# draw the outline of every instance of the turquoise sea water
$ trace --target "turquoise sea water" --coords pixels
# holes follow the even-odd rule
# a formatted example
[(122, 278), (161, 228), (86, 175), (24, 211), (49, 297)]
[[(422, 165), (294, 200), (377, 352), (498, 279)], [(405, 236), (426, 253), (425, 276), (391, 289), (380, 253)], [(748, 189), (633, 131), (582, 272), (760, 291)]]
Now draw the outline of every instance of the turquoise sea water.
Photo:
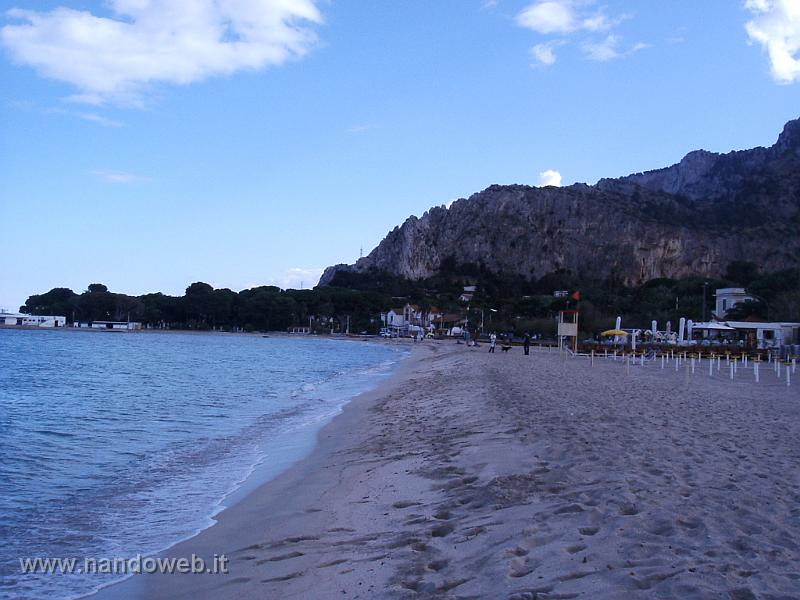
[(28, 557), (125, 558), (158, 551), (212, 524), (212, 516), (224, 506), (224, 501), (255, 470), (263, 477), (272, 475), (311, 448), (316, 431), (353, 396), (380, 383), (403, 355), (400, 351), (379, 344), (303, 337), (269, 337), (237, 335), (0, 330), (0, 598), (71, 598), (108, 584), (113, 578), (96, 575), (21, 575), (19, 559)]

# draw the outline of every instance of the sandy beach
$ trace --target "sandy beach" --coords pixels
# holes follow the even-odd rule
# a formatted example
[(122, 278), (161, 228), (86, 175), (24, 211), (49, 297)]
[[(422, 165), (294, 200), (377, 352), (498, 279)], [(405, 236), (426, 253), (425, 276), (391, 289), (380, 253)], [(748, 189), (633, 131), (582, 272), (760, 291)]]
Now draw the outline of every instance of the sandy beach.
[(800, 599), (800, 378), (789, 387), (766, 368), (758, 384), (743, 370), (732, 383), (724, 369), (710, 378), (707, 369), (661, 368), (658, 362), (628, 368), (621, 362), (566, 358), (539, 350), (525, 357), (520, 348), (497, 355), (449, 342), (421, 343), (382, 388), (354, 399), (320, 434), (318, 445), (309, 456), (216, 517), (219, 523), (164, 553), (171, 556), (227, 554), (229, 575), (138, 575), (91, 598), (422, 598), (427, 597), (531, 599), (580, 598)]

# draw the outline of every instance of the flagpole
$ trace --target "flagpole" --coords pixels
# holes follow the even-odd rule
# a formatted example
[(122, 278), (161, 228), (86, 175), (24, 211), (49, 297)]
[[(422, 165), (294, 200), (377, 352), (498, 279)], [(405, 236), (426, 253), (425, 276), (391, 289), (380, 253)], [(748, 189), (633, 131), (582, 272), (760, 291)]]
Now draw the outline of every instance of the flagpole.
[(575, 340), (574, 351), (577, 355), (578, 338), (579, 334), (579, 327), (580, 305), (580, 296), (578, 292), (578, 297), (576, 307), (576, 335)]

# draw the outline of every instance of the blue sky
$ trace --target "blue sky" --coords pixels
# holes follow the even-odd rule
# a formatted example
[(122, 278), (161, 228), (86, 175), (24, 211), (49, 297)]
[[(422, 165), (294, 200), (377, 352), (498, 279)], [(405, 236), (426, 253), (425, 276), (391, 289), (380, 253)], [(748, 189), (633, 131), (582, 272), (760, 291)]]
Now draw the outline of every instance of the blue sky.
[(0, 196), (4, 217), (0, 225), (0, 307), (15, 309), (30, 295), (63, 285), (80, 292), (91, 282), (103, 282), (114, 291), (135, 294), (158, 290), (179, 295), (189, 283), (200, 280), (237, 290), (257, 285), (313, 286), (323, 266), (358, 259), (407, 217), (497, 184), (585, 183), (672, 164), (693, 148), (723, 151), (772, 144), (786, 121), (800, 116), (800, 4), (794, 0), (632, 2), (592, 0), (384, 2), (289, 0), (138, 0), (35, 2), (13, 0), (0, 3)]

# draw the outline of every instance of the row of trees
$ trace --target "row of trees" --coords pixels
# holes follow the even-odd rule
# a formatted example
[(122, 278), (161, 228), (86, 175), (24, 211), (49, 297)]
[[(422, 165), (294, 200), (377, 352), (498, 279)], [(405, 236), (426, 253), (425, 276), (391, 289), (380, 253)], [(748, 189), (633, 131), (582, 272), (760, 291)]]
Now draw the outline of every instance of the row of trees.
[(410, 302), (426, 310), (434, 307), (444, 312), (466, 313), (467, 306), (458, 299), (465, 285), (478, 285), (478, 291), (469, 304), (471, 322), (475, 322), (481, 312), (494, 330), (552, 334), (556, 312), (569, 306), (570, 298), (553, 298), (553, 290), (581, 291), (581, 330), (591, 333), (612, 327), (616, 315), (623, 315), (626, 325), (648, 327), (651, 320), (676, 322), (681, 316), (698, 320), (711, 315), (715, 288), (742, 285), (758, 299), (739, 307), (732, 318), (758, 318), (774, 320), (800, 321), (800, 268), (762, 275), (754, 263), (731, 263), (724, 278), (655, 279), (634, 288), (612, 280), (598, 281), (579, 278), (568, 271), (557, 271), (534, 281), (492, 272), (475, 265), (458, 265), (446, 261), (439, 274), (428, 279), (412, 281), (383, 272), (357, 273), (339, 272), (330, 286), (306, 290), (282, 290), (273, 286), (262, 286), (237, 292), (200, 282), (192, 283), (181, 297), (157, 293), (133, 296), (110, 292), (104, 284), (92, 284), (79, 295), (67, 288), (55, 288), (44, 294), (31, 296), (20, 310), (34, 314), (63, 314), (70, 320), (135, 320), (150, 326), (193, 329), (283, 330), (289, 327), (310, 325), (320, 330), (340, 329), (348, 319), (351, 331), (376, 333), (381, 326), (379, 312)]
[(69, 322), (106, 320), (119, 321), (139, 321), (147, 326), (207, 330), (211, 329), (260, 331), (281, 330), (293, 326), (310, 324), (322, 330), (337, 328), (349, 317), (353, 331), (377, 330), (376, 318), (383, 307), (384, 298), (377, 294), (331, 287), (312, 290), (285, 290), (272, 286), (263, 286), (236, 292), (226, 288), (215, 289), (207, 283), (197, 282), (187, 287), (184, 295), (179, 297), (156, 293), (134, 296), (110, 292), (104, 284), (90, 284), (85, 292), (78, 294), (67, 288), (55, 288), (44, 294), (31, 296), (19, 310), (33, 314), (52, 314), (65, 315)]

